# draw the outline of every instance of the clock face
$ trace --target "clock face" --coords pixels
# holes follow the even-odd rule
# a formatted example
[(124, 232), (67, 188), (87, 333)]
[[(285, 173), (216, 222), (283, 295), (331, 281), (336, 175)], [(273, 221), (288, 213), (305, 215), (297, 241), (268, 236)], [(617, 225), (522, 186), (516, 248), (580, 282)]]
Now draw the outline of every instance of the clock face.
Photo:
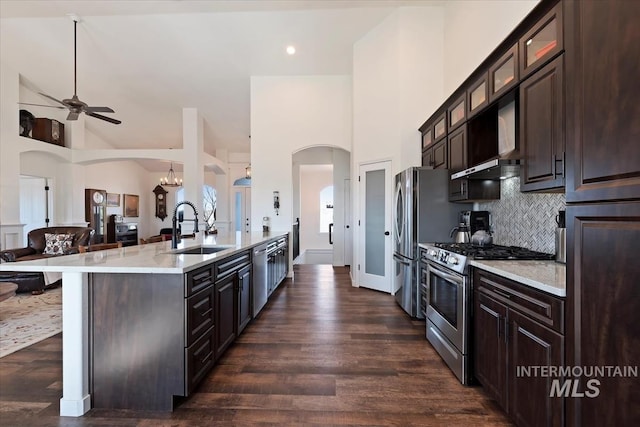
[(158, 194), (158, 200), (162, 200), (164, 199), (164, 195), (162, 194)]
[(103, 202), (104, 198), (103, 194), (99, 192), (94, 192), (93, 195), (93, 199), (95, 203), (100, 204)]

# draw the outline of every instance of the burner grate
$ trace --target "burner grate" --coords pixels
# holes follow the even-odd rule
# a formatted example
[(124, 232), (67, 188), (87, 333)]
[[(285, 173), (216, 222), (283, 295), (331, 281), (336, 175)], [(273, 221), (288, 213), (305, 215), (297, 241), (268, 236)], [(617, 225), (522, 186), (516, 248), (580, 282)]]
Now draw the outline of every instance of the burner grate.
[(467, 243), (435, 243), (436, 247), (443, 249), (475, 259), (480, 260), (550, 260), (555, 259), (555, 255), (531, 250), (523, 247), (494, 245), (482, 247)]

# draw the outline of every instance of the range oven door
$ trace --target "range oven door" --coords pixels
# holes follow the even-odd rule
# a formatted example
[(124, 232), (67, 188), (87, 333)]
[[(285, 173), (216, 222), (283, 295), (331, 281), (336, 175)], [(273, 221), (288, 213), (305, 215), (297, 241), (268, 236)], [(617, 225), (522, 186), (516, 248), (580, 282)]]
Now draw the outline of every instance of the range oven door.
[(467, 354), (467, 334), (468, 298), (467, 280), (465, 276), (451, 272), (429, 262), (427, 268), (427, 276), (429, 294), (427, 312), (427, 317), (450, 342), (463, 354)]

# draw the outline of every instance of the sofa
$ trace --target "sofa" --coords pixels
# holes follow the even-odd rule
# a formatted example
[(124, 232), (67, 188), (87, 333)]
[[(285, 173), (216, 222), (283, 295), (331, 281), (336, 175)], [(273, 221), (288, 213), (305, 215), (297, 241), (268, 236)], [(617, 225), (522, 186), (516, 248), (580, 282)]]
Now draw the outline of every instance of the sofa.
[[(85, 246), (89, 244), (94, 234), (94, 230), (88, 227), (68, 226), (48, 227), (31, 230), (27, 236), (27, 247), (0, 251), (0, 258), (5, 262), (17, 262), (78, 253), (81, 245)], [(1, 271), (0, 276), (0, 282), (15, 282), (18, 286), (17, 292), (25, 292), (40, 293), (46, 288), (43, 272), (17, 272)], [(46, 234), (55, 235), (47, 243)], [(72, 236), (67, 239), (63, 236)]]

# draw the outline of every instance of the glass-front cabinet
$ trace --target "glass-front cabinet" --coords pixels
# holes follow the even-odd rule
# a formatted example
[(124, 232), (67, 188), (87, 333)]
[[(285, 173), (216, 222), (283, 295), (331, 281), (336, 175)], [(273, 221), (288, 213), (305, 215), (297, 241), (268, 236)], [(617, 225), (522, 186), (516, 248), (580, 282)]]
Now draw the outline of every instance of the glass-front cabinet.
[(467, 92), (468, 103), (468, 119), (488, 105), (488, 84), (487, 73), (485, 72), (481, 78), (477, 80), (474, 84), (470, 86)]
[(518, 81), (518, 45), (516, 44), (499, 59), (489, 70), (490, 92), (489, 100), (491, 102), (498, 98), (515, 86)]
[(427, 128), (422, 135), (422, 148), (423, 150), (427, 148), (431, 145), (433, 141), (432, 134), (432, 128)]
[(454, 129), (465, 121), (466, 117), (466, 98), (463, 94), (462, 97), (458, 98), (448, 109), (447, 113), (448, 117), (448, 126), (449, 132)]
[(446, 136), (447, 131), (446, 124), (446, 113), (443, 113), (442, 116), (437, 119), (434, 126), (434, 141), (437, 141)]
[(520, 74), (522, 79), (529, 74), (543, 65), (563, 50), (562, 4), (559, 3), (527, 32), (519, 41), (521, 55)]

